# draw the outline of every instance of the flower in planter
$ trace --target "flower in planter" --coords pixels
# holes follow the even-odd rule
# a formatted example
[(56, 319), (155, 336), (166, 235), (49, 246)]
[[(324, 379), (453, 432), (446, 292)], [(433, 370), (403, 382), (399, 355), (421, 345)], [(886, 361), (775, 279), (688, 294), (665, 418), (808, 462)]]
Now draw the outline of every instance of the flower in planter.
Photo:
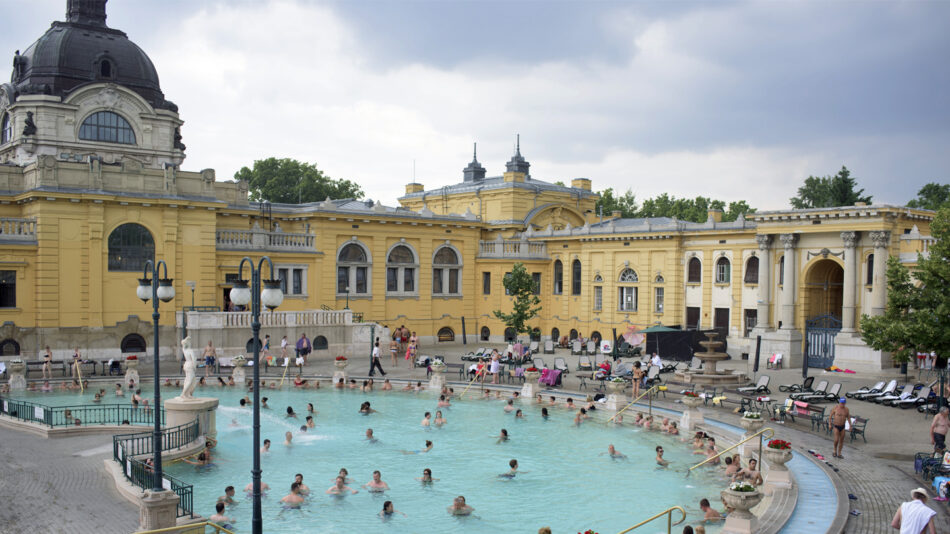
[(126, 360), (138, 360), (137, 355), (131, 355), (127, 357)]
[(747, 482), (733, 482), (729, 487), (730, 490), (738, 492), (752, 492), (756, 491), (754, 486)]
[(9, 362), (12, 364), (22, 364), (25, 362), (21, 359), (19, 358), (15, 358)]
[(625, 381), (623, 378), (619, 377), (615, 377), (611, 379), (611, 382), (616, 383), (624, 383)]
[(692, 391), (686, 391), (686, 392), (682, 394), (686, 397), (697, 398), (700, 396), (696, 393)]
[(791, 450), (791, 445), (789, 441), (775, 439), (768, 442), (767, 447), (771, 449), (786, 450)]
[(334, 359), (337, 361), (347, 361), (347, 358), (344, 356), (338, 356)]
[(525, 369), (525, 372), (539, 372), (539, 370), (535, 367), (532, 367)]
[(743, 417), (746, 419), (752, 419), (757, 420), (761, 419), (761, 413), (759, 412), (755, 412), (749, 411), (745, 413)]
[(578, 532), (578, 534), (599, 534), (591, 529), (589, 529), (581, 533), (582, 532)]

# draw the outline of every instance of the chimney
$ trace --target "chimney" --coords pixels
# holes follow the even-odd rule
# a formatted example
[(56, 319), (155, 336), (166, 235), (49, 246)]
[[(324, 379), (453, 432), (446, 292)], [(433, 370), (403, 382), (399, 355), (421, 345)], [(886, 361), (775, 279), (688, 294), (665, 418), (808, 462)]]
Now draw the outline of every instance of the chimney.
[(707, 212), (707, 222), (711, 221), (716, 222), (722, 222), (723, 211), (718, 209), (709, 209)]
[(423, 185), (418, 183), (410, 183), (405, 186), (405, 194), (408, 195), (413, 193), (422, 192), (424, 189)]
[(587, 191), (591, 191), (591, 180), (587, 178), (574, 178), (571, 182), (571, 188), (582, 189)]

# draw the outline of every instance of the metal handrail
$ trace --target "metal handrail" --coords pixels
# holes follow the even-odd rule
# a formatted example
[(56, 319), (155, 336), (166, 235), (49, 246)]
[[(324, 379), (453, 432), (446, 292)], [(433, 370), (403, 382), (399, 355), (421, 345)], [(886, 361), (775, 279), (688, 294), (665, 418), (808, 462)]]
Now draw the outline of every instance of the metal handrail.
[(694, 469), (703, 465), (736, 448), (740, 445), (756, 437), (760, 438), (759, 450), (761, 458), (762, 443), (761, 442), (762, 436), (765, 432), (769, 432), (768, 438), (774, 437), (774, 430), (771, 428), (765, 428), (743, 439), (734, 445), (703, 461), (689, 468), (687, 475)]
[(218, 525), (216, 523), (209, 521), (204, 521), (185, 525), (181, 525), (159, 529), (143, 531), (138, 531), (138, 534), (153, 534), (177, 532), (192, 532), (192, 529), (210, 527), (214, 529), (216, 534), (234, 534), (234, 532)]
[[(667, 515), (667, 534), (671, 534), (672, 525), (678, 525), (686, 520), (686, 511), (680, 506), (674, 506), (647, 519), (637, 524), (622, 531), (617, 534), (625, 534), (664, 515)], [(682, 516), (680, 520), (675, 523), (672, 522), (672, 515), (673, 511), (679, 511)]]
[[(658, 392), (659, 385), (654, 385), (644, 392), (625, 407), (608, 419), (607, 423), (609, 423), (615, 418), (622, 413), (627, 409), (637, 403), (641, 399), (652, 392), (656, 389)], [(652, 416), (652, 395), (651, 397), (650, 413)]]

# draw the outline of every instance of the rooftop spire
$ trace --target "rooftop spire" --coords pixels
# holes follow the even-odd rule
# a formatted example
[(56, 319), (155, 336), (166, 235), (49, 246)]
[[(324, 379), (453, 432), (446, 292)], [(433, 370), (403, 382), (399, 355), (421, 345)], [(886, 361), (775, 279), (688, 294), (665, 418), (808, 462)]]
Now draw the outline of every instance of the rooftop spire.
[(520, 134), (517, 134), (516, 141), (516, 151), (512, 158), (506, 163), (506, 172), (518, 172), (523, 173), (527, 177), (529, 173), (530, 163), (526, 161), (520, 152)]
[(477, 143), (473, 143), (473, 159), (465, 169), (463, 169), (463, 180), (466, 182), (480, 181), (484, 179), (486, 175), (486, 171), (477, 160)]
[(67, 0), (67, 12), (66, 17), (68, 22), (94, 26), (106, 26), (106, 4), (107, 0)]

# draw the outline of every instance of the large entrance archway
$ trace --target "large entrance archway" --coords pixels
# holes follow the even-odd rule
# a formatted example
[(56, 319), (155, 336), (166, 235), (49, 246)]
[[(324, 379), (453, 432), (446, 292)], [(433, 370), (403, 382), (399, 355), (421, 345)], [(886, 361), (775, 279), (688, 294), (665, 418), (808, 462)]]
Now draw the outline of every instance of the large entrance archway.
[(805, 312), (806, 354), (809, 367), (827, 368), (834, 364), (834, 340), (841, 327), (843, 296), (843, 268), (838, 262), (830, 259), (820, 259), (810, 266), (805, 277), (802, 306)]

